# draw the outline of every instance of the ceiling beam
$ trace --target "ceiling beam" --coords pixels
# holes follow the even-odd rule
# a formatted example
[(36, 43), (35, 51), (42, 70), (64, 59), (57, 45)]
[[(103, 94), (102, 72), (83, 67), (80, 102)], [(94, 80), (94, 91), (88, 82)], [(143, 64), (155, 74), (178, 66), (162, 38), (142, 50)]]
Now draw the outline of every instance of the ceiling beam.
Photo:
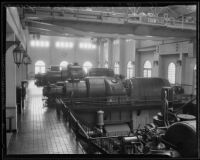
[(102, 33), (96, 32), (91, 32), (91, 30), (87, 31), (83, 31), (80, 29), (76, 29), (68, 27), (65, 27), (57, 25), (47, 23), (39, 22), (31, 21), (33, 22), (29, 22), (29, 27), (30, 33), (34, 33), (36, 34), (38, 33), (46, 35), (49, 34), (49, 36), (53, 36), (57, 35), (58, 36), (64, 36), (68, 37), (73, 35), (75, 37), (92, 37), (111, 38), (122, 38), (129, 39), (148, 40), (154, 40), (159, 41), (164, 40), (175, 39), (172, 37), (164, 37), (156, 36), (158, 37), (144, 36), (140, 36), (132, 34), (122, 34), (116, 33), (110, 34), (112, 33), (106, 33), (102, 31)]
[[(140, 19), (136, 20), (131, 20), (132, 16), (134, 16), (132, 14), (118, 13), (113, 14), (112, 12), (108, 12), (90, 11), (79, 11), (76, 9), (75, 11), (77, 12), (73, 12), (69, 9), (62, 10), (58, 10), (58, 9), (53, 11), (54, 14), (52, 16), (52, 11), (49, 9), (38, 8), (34, 10), (36, 11), (34, 12), (30, 12), (26, 11), (25, 16), (25, 20), (58, 20), (69, 21), (67, 20), (82, 21), (93, 22), (106, 23), (121, 24), (126, 25), (128, 24), (133, 25), (137, 24), (150, 25), (156, 25), (161, 27), (165, 27), (164, 24), (159, 24), (149, 23), (143, 22), (141, 18), (139, 16), (138, 18)], [(182, 29), (186, 26), (179, 25), (179, 28)], [(170, 10), (170, 7), (164, 7), (168, 10)], [(175, 13), (173, 12), (176, 12), (172, 10), (171, 12)], [(196, 25), (194, 24), (190, 24), (194, 26)]]
[[(53, 30), (59, 32), (63, 32), (75, 34), (83, 36), (83, 35), (87, 35), (94, 32), (94, 33), (115, 34), (119, 34), (123, 35), (127, 34), (131, 34), (139, 36), (156, 36), (163, 37), (168, 38), (166, 37), (188, 38), (195, 37), (196, 35), (196, 30), (176, 29), (168, 27), (153, 26), (149, 25), (148, 26), (139, 24), (131, 25), (108, 24), (102, 23), (89, 22), (77, 21), (70, 21), (50, 20), (43, 20), (43, 22), (33, 21), (28, 20), (28, 25), (39, 25), (43, 25), (43, 29), (45, 26), (49, 28), (49, 27)], [(57, 27), (62, 28), (63, 28), (62, 31)]]
[(32, 34), (37, 34), (44, 35), (53, 36), (68, 37), (73, 37), (76, 35), (69, 35), (71, 34), (65, 35), (67, 34), (62, 34), (62, 33), (47, 29), (43, 28), (33, 27), (29, 27), (29, 33)]

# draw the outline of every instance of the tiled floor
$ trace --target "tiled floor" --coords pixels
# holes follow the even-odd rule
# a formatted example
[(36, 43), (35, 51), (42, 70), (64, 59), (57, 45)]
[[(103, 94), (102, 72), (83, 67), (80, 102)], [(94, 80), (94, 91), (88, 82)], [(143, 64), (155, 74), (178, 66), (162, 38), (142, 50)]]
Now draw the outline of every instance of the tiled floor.
[(62, 116), (58, 118), (56, 113), (55, 108), (50, 108), (43, 106), (42, 95), (42, 88), (38, 88), (35, 86), (33, 81), (30, 81), (27, 92), (26, 105), (24, 112), (20, 117), (19, 130), (17, 134), (13, 136), (9, 145), (8, 149), (7, 154), (83, 154), (82, 148), (80, 146), (79, 142), (77, 142), (74, 134), (68, 126), (63, 120)]

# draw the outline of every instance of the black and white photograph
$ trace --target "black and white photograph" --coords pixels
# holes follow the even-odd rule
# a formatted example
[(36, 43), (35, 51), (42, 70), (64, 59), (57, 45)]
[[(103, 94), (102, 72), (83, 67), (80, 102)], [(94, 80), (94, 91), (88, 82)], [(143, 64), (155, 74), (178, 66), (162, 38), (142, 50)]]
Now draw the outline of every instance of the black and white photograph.
[(57, 156), (68, 157), (85, 157), (89, 156), (99, 157), (106, 155), (116, 158), (122, 155), (127, 158), (180, 158), (197, 159), (199, 155), (199, 140), (198, 125), (199, 121), (198, 94), (198, 54), (199, 38), (198, 34), (199, 2), (187, 3), (133, 3), (122, 5), (118, 3), (111, 5), (92, 4), (86, 3), (85, 5), (76, 3), (70, 5), (66, 2), (61, 4), (53, 3), (41, 3), (3, 3), (4, 20), (0, 23), (5, 30), (1, 30), (3, 37), (1, 58), (2, 92), (2, 141), (3, 158), (44, 156), (51, 157)]

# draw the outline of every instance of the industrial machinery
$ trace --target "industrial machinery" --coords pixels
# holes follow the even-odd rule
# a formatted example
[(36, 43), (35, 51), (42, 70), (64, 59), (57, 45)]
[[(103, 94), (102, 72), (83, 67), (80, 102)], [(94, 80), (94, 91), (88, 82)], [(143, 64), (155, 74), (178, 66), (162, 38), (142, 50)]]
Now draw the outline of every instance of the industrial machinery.
[[(192, 157), (196, 156), (196, 151), (190, 151), (195, 149), (196, 144), (195, 142), (196, 128), (192, 124), (196, 123), (195, 116), (182, 114), (179, 113), (186, 104), (176, 100), (174, 89), (170, 85), (168, 80), (160, 78), (132, 78), (126, 81), (125, 86), (121, 80), (116, 78), (111, 74), (103, 74), (100, 69), (92, 70), (85, 78), (76, 72), (72, 72), (73, 65), (66, 72), (68, 76), (66, 81), (57, 82), (57, 84), (46, 85), (43, 90), (43, 94), (56, 103), (59, 107), (62, 106), (63, 115), (68, 121), (79, 137), (93, 146), (98, 152), (105, 153), (118, 153), (152, 155), (160, 155), (170, 157)], [(192, 142), (181, 143), (181, 141), (188, 136), (192, 136)], [(176, 137), (181, 133), (184, 128), (186, 135), (179, 138)], [(189, 143), (193, 148), (190, 150), (186, 147)], [(184, 122), (186, 118), (189, 122)], [(177, 134), (173, 135), (174, 130)], [(188, 153), (184, 151), (188, 149)]]
[(91, 68), (88, 72), (88, 76), (101, 76), (114, 77), (114, 71), (112, 69), (104, 68)]
[(76, 63), (72, 64), (74, 65), (70, 64), (68, 65), (66, 69), (60, 70), (59, 66), (57, 66), (57, 69), (55, 66), (51, 66), (49, 71), (45, 72), (47, 73), (42, 73), (36, 74), (35, 79), (36, 79), (35, 84), (38, 86), (45, 86), (51, 84), (53, 84), (59, 81), (66, 81), (67, 79), (70, 80), (76, 80), (78, 76), (78, 78), (79, 80), (84, 78), (85, 77), (85, 73), (82, 68), (82, 67), (80, 66)]

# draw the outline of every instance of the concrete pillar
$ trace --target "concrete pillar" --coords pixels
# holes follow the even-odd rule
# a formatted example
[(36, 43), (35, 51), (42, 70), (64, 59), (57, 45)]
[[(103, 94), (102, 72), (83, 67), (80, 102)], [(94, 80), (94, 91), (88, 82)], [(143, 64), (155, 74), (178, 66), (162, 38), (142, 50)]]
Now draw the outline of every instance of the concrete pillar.
[(135, 57), (135, 77), (140, 77), (140, 61), (141, 63), (140, 58), (140, 53), (138, 52), (136, 52)]
[[(131, 61), (134, 63), (133, 67), (134, 67), (133, 71), (133, 75), (135, 78), (136, 73), (135, 75), (136, 67), (135, 69), (136, 63), (135, 65), (136, 59), (136, 41), (132, 39), (128, 39), (127, 41), (126, 39), (126, 52), (125, 50), (126, 54), (126, 66), (130, 60)], [(127, 69), (127, 66), (126, 67)]]
[(104, 43), (103, 46), (103, 62), (102, 67), (104, 67), (105, 66), (105, 62), (109, 61), (108, 60), (108, 41)]
[[(50, 38), (49, 41), (50, 45), (49, 46), (49, 59), (47, 59), (49, 60), (45, 59), (45, 62), (43, 58), (42, 62), (43, 60), (45, 64), (46, 70), (47, 72), (47, 68), (48, 68), (53, 65), (56, 65), (53, 63), (53, 59), (55, 58), (53, 58), (55, 54), (54, 50), (54, 43), (55, 43), (53, 38)], [(33, 66), (34, 69), (33, 70), (35, 74), (35, 67), (33, 63), (34, 68)], [(33, 56), (34, 58), (34, 53)], [(53, 45), (51, 45), (52, 43)]]
[(100, 40), (99, 47), (99, 51), (98, 49), (99, 53), (99, 66), (97, 67), (105, 67), (103, 66), (104, 64), (104, 43), (101, 41)]
[(73, 63), (76, 62), (78, 62), (78, 52), (79, 42), (78, 38), (75, 38), (74, 40), (74, 44), (73, 49), (74, 47), (74, 52)]
[(182, 59), (183, 56), (181, 52), (179, 55), (179, 58), (176, 64), (176, 82), (174, 83), (179, 84), (183, 83), (182, 82), (182, 67), (183, 63), (182, 65), (183, 61), (183, 57)]
[[(15, 63), (14, 64), (13, 54), (13, 50), (15, 47), (16, 46), (12, 46), (7, 50), (6, 55), (6, 62), (5, 60), (6, 68), (5, 66), (6, 80), (5, 78), (6, 82), (6, 117), (12, 116), (15, 118), (12, 121), (12, 129), (17, 130), (17, 113), (16, 96), (16, 70), (18, 69)], [(6, 124), (7, 130), (8, 128), (8, 122), (7, 120)]]
[(126, 51), (125, 47), (126, 49), (125, 42), (126, 44), (125, 39), (120, 39), (119, 43), (119, 47), (120, 61), (120, 74), (125, 75), (123, 76), (128, 76), (126, 75), (127, 73), (127, 68), (126, 70), (127, 67), (126, 56), (127, 58)]
[(114, 69), (113, 55), (113, 39), (109, 38), (108, 41), (108, 64), (109, 68)]
[(152, 77), (159, 77), (159, 62), (160, 64), (159, 59), (159, 52), (158, 54), (157, 49), (154, 53), (153, 64), (152, 73)]
[(167, 78), (165, 77), (164, 68), (164, 64), (163, 66), (164, 61), (164, 57), (161, 55), (159, 55), (159, 59), (158, 62), (159, 60), (158, 66), (159, 64), (158, 71), (158, 77), (163, 78)]

